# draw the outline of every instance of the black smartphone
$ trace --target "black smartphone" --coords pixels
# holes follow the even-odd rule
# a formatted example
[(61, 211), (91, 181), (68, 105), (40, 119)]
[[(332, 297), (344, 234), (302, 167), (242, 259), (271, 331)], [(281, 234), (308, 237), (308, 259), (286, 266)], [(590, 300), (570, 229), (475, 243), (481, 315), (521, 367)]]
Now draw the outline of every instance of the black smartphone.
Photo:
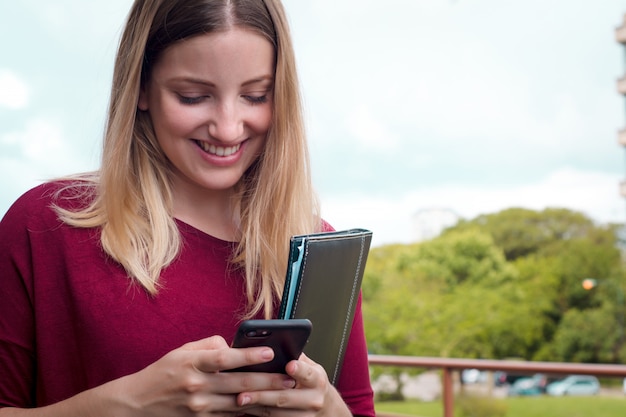
[(262, 346), (267, 346), (272, 348), (274, 352), (274, 357), (272, 361), (228, 370), (232, 372), (252, 372), (285, 373), (285, 368), (288, 362), (299, 357), (305, 346), (312, 330), (312, 323), (307, 319), (276, 319), (272, 320), (249, 320), (242, 322), (235, 336), (231, 346), (235, 348), (242, 348)]

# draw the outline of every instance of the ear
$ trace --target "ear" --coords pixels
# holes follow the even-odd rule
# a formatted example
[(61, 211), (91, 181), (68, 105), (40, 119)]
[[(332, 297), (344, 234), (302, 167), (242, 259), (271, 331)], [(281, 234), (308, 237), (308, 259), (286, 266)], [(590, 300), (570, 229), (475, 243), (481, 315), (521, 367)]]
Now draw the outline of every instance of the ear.
[(140, 89), (138, 101), (137, 105), (138, 109), (142, 111), (146, 111), (149, 109), (148, 100), (148, 96), (147, 89), (145, 85), (142, 85)]

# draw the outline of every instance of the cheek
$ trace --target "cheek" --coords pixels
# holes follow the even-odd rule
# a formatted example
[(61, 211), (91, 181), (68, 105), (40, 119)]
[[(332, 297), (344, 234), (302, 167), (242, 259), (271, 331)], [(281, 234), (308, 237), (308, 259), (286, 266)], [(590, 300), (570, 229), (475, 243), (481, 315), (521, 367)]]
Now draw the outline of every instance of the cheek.
[(160, 111), (153, 115), (153, 122), (155, 126), (159, 126), (161, 131), (166, 132), (172, 135), (187, 135), (194, 131), (202, 122), (201, 112), (196, 109), (175, 105), (166, 105), (161, 108)]
[(255, 132), (260, 133), (267, 133), (271, 125), (272, 121), (272, 107), (268, 105), (268, 106), (258, 109), (253, 118), (251, 118), (250, 123)]

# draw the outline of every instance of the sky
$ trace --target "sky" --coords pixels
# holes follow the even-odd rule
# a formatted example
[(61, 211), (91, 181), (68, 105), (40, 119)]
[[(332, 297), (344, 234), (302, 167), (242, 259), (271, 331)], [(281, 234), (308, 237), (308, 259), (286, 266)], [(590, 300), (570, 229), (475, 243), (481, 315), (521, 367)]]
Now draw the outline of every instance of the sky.
[[(374, 231), (373, 245), (413, 242), (415, 213), (442, 208), (466, 219), (516, 206), (538, 210), (553, 206), (582, 212), (598, 223), (626, 222), (626, 200), (619, 195), (619, 183), (626, 178), (626, 152), (617, 142), (617, 131), (626, 126), (626, 100), (616, 92), (616, 80), (626, 71), (626, 53), (615, 40), (615, 29), (623, 23), (626, 0), (283, 0), (291, 25), (305, 107), (314, 181), (321, 201), (323, 217), (338, 229), (361, 227)], [(0, 4), (0, 216), (26, 190), (50, 178), (97, 169), (115, 51), (131, 0), (23, 0)]]

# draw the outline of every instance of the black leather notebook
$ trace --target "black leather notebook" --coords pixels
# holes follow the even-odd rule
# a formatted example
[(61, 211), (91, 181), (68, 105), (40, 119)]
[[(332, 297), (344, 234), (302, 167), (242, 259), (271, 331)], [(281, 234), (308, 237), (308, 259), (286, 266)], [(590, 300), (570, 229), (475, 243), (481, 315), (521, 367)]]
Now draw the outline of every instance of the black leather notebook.
[(364, 229), (351, 229), (349, 230), (292, 236), (285, 284), (279, 314), (280, 319), (305, 318), (312, 322), (312, 332), (304, 351), (306, 355), (324, 367), (332, 384), (337, 383), (349, 337), (371, 242), (372, 232)]

